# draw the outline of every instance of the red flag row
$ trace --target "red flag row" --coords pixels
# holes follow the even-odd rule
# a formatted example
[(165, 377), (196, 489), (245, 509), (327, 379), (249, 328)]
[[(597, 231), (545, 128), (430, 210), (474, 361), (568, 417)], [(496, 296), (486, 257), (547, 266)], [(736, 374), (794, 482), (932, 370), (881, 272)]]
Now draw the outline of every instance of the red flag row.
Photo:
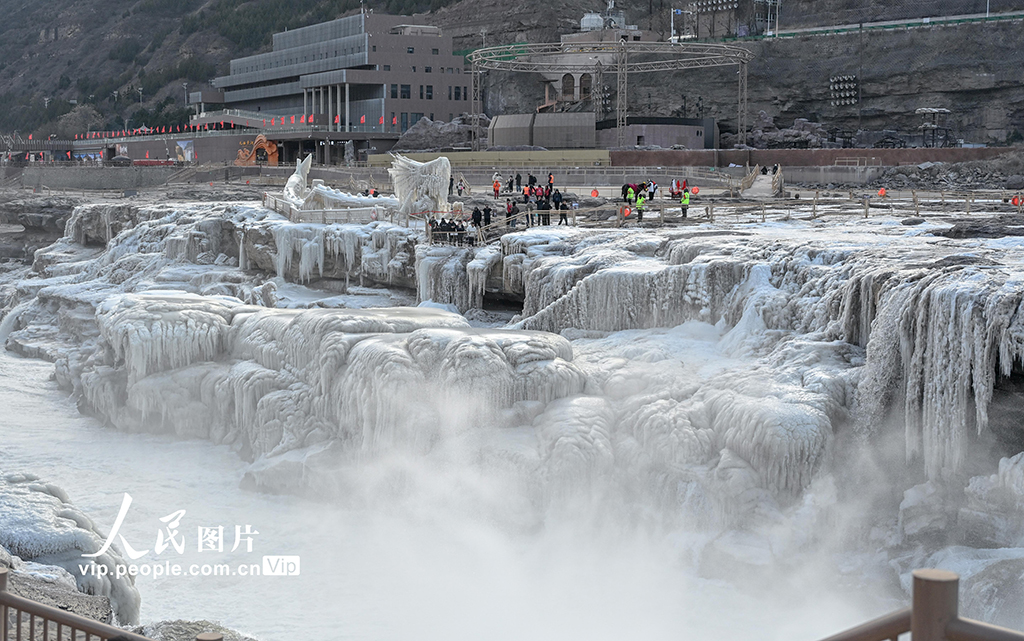
[[(200, 131), (206, 131), (210, 129), (210, 123), (199, 125), (189, 125), (163, 126), (151, 129), (138, 128), (134, 129), (94, 132), (74, 135), (76, 140), (81, 140), (97, 138), (120, 137), (143, 135), (173, 133), (186, 133)], [(269, 119), (262, 118), (263, 127), (272, 126), (283, 126), (287, 124), (296, 124), (296, 120), (301, 124), (312, 124), (314, 120), (314, 114), (302, 114), (298, 116), (293, 115), (287, 116), (276, 116)], [(220, 128), (234, 128), (236, 124), (232, 121), (220, 121)], [(334, 115), (334, 124), (340, 124), (340, 115)], [(359, 121), (362, 125), (366, 123), (366, 115), (361, 115)], [(384, 115), (378, 118), (378, 124), (383, 125), (385, 121)], [(392, 117), (392, 124), (397, 126), (397, 117)], [(246, 121), (246, 127), (250, 123)]]

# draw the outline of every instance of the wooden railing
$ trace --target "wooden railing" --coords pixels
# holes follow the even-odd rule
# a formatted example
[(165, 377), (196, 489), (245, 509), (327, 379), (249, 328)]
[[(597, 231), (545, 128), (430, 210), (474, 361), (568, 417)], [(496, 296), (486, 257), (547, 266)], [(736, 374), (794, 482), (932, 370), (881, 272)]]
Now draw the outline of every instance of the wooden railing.
[(761, 169), (760, 165), (755, 165), (751, 172), (746, 176), (742, 180), (740, 184), (740, 189), (741, 191), (749, 189), (753, 184)]
[(773, 175), (772, 184), (772, 193), (776, 196), (781, 196), (784, 192), (784, 184), (783, 171), (779, 166)]
[(896, 641), (900, 635), (910, 632), (914, 641), (1024, 641), (1024, 633), (960, 617), (958, 613), (959, 576), (952, 572), (933, 569), (921, 569), (913, 572), (912, 607), (894, 612), (823, 640), (828, 641)]
[[(149, 638), (135, 633), (10, 593), (7, 589), (9, 569), (0, 567), (0, 641), (153, 641)], [(195, 641), (223, 641), (223, 635), (218, 632), (205, 632), (197, 635)]]
[(128, 641), (150, 641), (148, 638), (110, 625), (15, 595), (7, 591), (8, 568), (0, 568), (0, 641), (77, 641), (106, 641), (112, 639)]

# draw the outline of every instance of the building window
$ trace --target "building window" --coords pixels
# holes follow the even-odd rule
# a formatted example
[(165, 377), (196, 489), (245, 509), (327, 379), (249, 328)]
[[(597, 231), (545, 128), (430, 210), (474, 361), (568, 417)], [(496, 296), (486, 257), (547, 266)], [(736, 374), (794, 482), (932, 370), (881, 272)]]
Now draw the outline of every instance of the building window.
[(452, 100), (452, 86), (449, 86), (449, 92), (448, 100)]
[(458, 101), (461, 100), (461, 88), (457, 86), (454, 89), (454, 100)]
[(401, 89), (400, 94), (401, 99), (411, 99), (411, 85), (403, 84), (400, 89)]
[(377, 49), (376, 45), (372, 45), (372, 51), (375, 52), (376, 52)]
[(392, 127), (397, 123), (396, 118), (396, 114), (395, 112), (391, 112), (391, 119), (390, 123)]
[(449, 118), (448, 120), (450, 123), (453, 119), (453, 114), (451, 113), (449, 113)]
[(450, 74), (453, 73), (453, 68), (449, 67), (448, 69), (448, 73)]
[[(426, 99), (431, 100), (433, 99), (433, 86), (431, 85), (427, 85), (426, 88)], [(430, 119), (433, 119), (432, 115)]]
[(432, 71), (432, 67), (430, 66), (425, 66), (424, 68), (424, 72), (427, 73), (431, 73)]
[(444, 67), (440, 67), (440, 73), (443, 74), (445, 73), (445, 69)]
[(437, 48), (433, 48), (432, 51), (432, 55), (439, 55), (439, 49)]
[(455, 71), (456, 74), (461, 74), (461, 70), (460, 68), (456, 68)]
[(414, 54), (414, 47), (408, 47), (407, 49), (407, 53), (410, 54)]
[(469, 100), (470, 98), (469, 94), (468, 89), (467, 87), (463, 87), (463, 92), (464, 100)]
[(390, 86), (390, 90), (391, 98), (393, 99), (397, 99), (398, 97), (398, 85), (396, 84), (391, 84)]
[(420, 84), (419, 89), (419, 97), (421, 100), (424, 99), (424, 86)]
[(416, 66), (412, 66), (412, 72), (415, 73), (416, 71)]
[(430, 120), (434, 120), (434, 115), (435, 115), (432, 111), (429, 115)]
[(383, 65), (383, 70), (385, 71), (389, 71), (391, 70), (391, 66), (389, 65)]
[(408, 113), (403, 112), (401, 115), (401, 131), (404, 133), (409, 127), (409, 122)]

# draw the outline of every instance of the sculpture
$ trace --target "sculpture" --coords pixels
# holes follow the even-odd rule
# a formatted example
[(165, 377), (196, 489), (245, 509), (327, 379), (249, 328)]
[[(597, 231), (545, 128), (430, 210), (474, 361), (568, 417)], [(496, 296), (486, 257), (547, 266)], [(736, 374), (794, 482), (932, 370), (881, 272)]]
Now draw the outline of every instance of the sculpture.
[(451, 166), (448, 158), (443, 156), (431, 161), (422, 163), (394, 153), (392, 166), (389, 170), (398, 203), (398, 212), (406, 215), (425, 212), (438, 212), (445, 213), (449, 212), (448, 197), (448, 190), (451, 173)]
[(296, 169), (293, 175), (289, 177), (284, 187), (283, 194), (285, 199), (291, 201), (294, 206), (301, 208), (302, 205), (309, 193), (307, 186), (307, 178), (312, 160), (312, 155), (307, 155), (305, 160), (296, 160)]

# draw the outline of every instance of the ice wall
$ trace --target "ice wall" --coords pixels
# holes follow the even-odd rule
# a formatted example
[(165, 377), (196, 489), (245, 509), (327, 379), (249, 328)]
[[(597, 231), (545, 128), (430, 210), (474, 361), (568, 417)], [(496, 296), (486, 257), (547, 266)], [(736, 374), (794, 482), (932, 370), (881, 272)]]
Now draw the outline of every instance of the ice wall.
[[(867, 360), (859, 396), (863, 417), (860, 429), (869, 435), (880, 430), (892, 412), (902, 413), (908, 461), (920, 459), (931, 478), (961, 472), (971, 432), (985, 433), (995, 380), (1024, 363), (1024, 290), (1020, 277), (1021, 250), (937, 247), (921, 238), (887, 238), (885, 233), (864, 234), (850, 239), (823, 238), (815, 233), (797, 233), (790, 237), (762, 232), (741, 239), (710, 233), (692, 237), (642, 232), (566, 232), (536, 229), (502, 238), (505, 289), (524, 293), (524, 311), (515, 327), (556, 332), (569, 328), (604, 331), (674, 326), (694, 319), (741, 329), (727, 344), (733, 350), (764, 355), (795, 336), (867, 346)], [(452, 265), (444, 279), (458, 284), (460, 276)]]
[(360, 451), (397, 448), (429, 449), (445, 430), (464, 430), (523, 400), (546, 402), (580, 392), (586, 381), (572, 361), (572, 351), (566, 339), (540, 332), (472, 329), (460, 315), (431, 308), (395, 308), (368, 310), (273, 310), (246, 305), (237, 300), (163, 291), (112, 296), (96, 311), (101, 340), (81, 378), (82, 391), (92, 408), (122, 429), (168, 431), (234, 444), (251, 459), (279, 454), (323, 442), (337, 442)]

